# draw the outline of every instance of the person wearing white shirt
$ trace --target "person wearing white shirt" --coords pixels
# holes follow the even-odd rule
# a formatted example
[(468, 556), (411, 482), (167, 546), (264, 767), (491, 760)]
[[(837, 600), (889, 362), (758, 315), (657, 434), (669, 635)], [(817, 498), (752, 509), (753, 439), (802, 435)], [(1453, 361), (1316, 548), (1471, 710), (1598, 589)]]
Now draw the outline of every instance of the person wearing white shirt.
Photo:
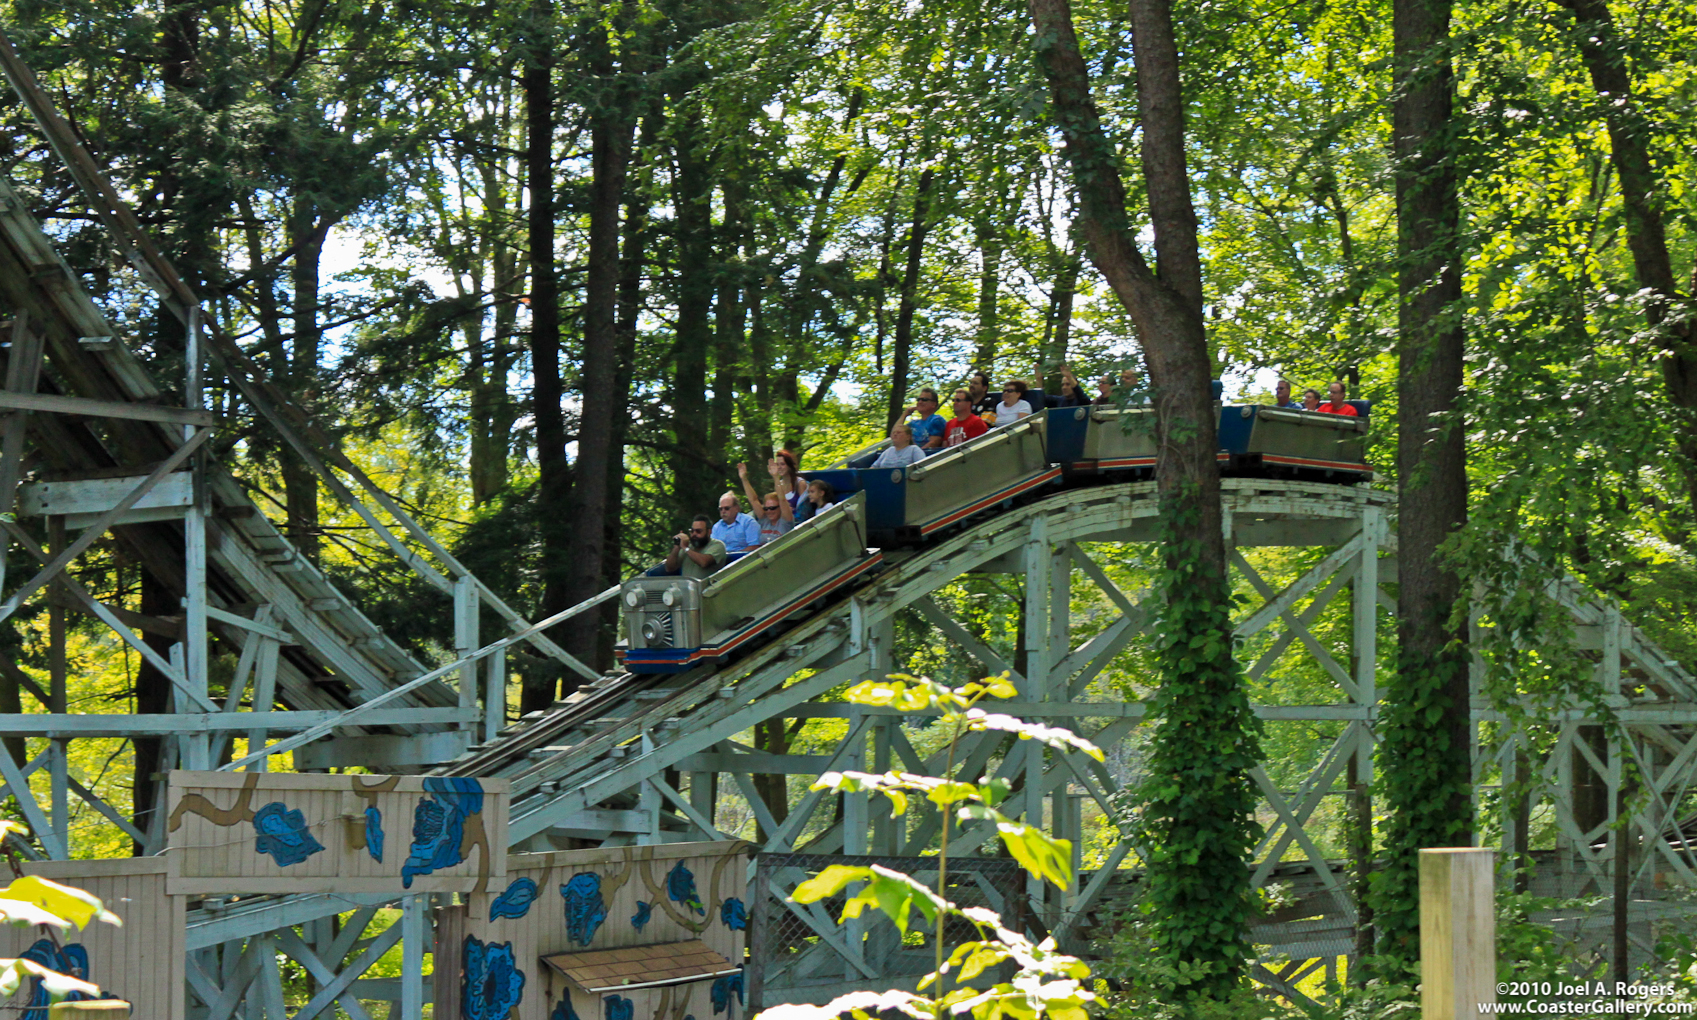
[(1015, 379), (1008, 382), (1004, 385), (1002, 401), (995, 408), (997, 426), (1011, 423), (1028, 416), (1032, 413), (1031, 405), (1025, 400), (1026, 385), (1023, 381)]
[(925, 450), (913, 443), (912, 428), (906, 423), (898, 423), (891, 427), (889, 437), (892, 444), (882, 452), (872, 465), (873, 469), (906, 467), (923, 460), (926, 454)]

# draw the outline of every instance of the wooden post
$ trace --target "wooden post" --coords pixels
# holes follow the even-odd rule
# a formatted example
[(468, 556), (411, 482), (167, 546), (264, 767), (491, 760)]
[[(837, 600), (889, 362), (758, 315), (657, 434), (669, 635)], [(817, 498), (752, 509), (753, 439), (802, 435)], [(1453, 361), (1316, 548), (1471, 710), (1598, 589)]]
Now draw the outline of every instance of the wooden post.
[(1423, 1020), (1483, 1020), (1482, 1004), (1496, 1002), (1496, 962), (1494, 912), (1493, 851), (1466, 847), (1419, 850), (1420, 911)]
[(51, 1005), (48, 1011), (53, 1020), (61, 1020), (65, 1018), (88, 1017), (103, 1020), (130, 1020), (132, 1004), (118, 1000), (81, 1000), (83, 1001), (64, 1002)]
[(764, 994), (765, 961), (771, 954), (766, 942), (770, 938), (769, 907), (771, 897), (770, 872), (758, 865), (759, 858), (755, 857), (755, 877), (748, 900), (748, 912), (745, 1016), (754, 1017), (765, 1007)]

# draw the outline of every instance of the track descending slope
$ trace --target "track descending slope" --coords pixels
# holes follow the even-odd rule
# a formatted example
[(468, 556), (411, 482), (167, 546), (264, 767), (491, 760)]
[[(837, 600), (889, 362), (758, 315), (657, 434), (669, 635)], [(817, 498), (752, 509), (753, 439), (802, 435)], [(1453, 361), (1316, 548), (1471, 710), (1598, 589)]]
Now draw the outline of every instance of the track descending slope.
[[(775, 717), (848, 681), (897, 671), (885, 636), (891, 616), (965, 573), (999, 568), (1007, 554), (1032, 541), (1048, 546), (1073, 541), (1153, 541), (1156, 506), (1153, 482), (1131, 482), (1066, 491), (979, 518), (962, 531), (934, 546), (910, 553), (885, 553), (892, 565), (857, 591), (850, 592), (731, 665), (666, 676), (617, 673), (605, 676), (439, 770), (440, 774), (502, 777), (513, 782), (512, 839), (516, 846), (556, 825), (580, 831), (591, 826), (568, 824), (575, 816), (605, 824), (625, 820), (652, 828), (657, 822), (601, 811), (600, 805), (765, 719)], [(1344, 525), (1360, 519), (1363, 506), (1385, 507), (1390, 496), (1364, 487), (1255, 480), (1226, 480), (1226, 494), (1234, 509), (1270, 523), (1288, 518)], [(1065, 679), (1067, 695), (1075, 696), (1136, 631), (1130, 616), (1083, 649), (1055, 653), (1050, 679)], [(713, 831), (695, 806), (668, 796), (669, 804), (697, 826)], [(980, 645), (975, 654), (987, 662), (995, 657)]]

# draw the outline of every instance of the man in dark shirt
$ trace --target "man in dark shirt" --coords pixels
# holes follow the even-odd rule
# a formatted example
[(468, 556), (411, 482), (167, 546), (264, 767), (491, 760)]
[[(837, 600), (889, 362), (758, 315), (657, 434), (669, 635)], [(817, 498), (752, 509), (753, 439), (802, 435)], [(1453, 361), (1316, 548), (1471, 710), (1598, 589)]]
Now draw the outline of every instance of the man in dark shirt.
[(967, 392), (971, 400), (972, 410), (974, 414), (994, 413), (995, 406), (1000, 400), (1000, 394), (990, 392), (989, 378), (984, 371), (975, 371), (969, 376)]

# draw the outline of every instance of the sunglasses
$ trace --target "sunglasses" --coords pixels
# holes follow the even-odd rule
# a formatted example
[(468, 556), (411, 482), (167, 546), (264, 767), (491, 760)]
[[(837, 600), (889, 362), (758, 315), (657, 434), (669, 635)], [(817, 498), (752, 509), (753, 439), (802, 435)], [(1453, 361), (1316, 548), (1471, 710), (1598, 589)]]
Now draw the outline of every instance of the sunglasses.
[(779, 505), (766, 505), (762, 508), (767, 511), (776, 511), (780, 509)]

